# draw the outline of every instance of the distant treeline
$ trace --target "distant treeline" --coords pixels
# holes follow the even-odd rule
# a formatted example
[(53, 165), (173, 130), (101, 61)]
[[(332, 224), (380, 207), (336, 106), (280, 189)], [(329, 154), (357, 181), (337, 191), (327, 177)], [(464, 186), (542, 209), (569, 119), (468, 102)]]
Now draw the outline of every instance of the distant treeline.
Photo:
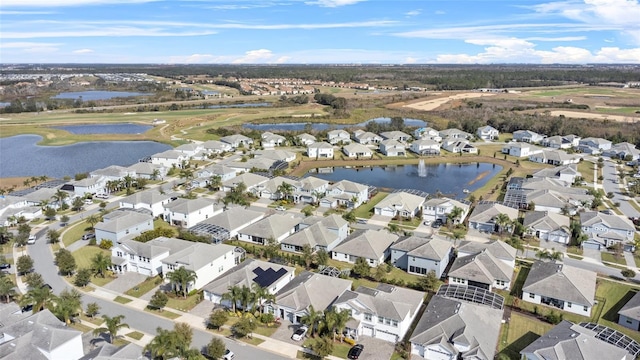
[[(297, 78), (307, 80), (366, 83), (378, 86), (421, 87), (443, 90), (460, 90), (482, 88), (500, 88), (533, 87), (572, 84), (596, 84), (606, 82), (625, 83), (631, 81), (640, 81), (640, 66), (636, 65), (411, 65), (374, 65), (352, 66), (328, 65), (99, 65), (83, 65), (73, 64), (73, 70), (59, 70), (65, 65), (55, 65), (58, 73), (89, 72), (126, 73), (145, 73), (182, 80), (191, 75), (207, 75), (216, 83), (228, 78)], [(24, 68), (10, 71), (23, 73), (42, 72), (42, 68)], [(219, 85), (232, 86), (229, 82)]]

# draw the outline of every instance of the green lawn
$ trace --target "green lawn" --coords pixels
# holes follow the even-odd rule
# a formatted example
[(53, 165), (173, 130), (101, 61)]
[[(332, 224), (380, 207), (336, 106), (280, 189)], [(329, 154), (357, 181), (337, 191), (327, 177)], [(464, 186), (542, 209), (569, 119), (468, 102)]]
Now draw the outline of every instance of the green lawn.
[(131, 338), (132, 338), (136, 340), (140, 340), (143, 338), (144, 334), (140, 332), (136, 331), (131, 332), (124, 335)]
[(126, 304), (132, 301), (133, 300), (124, 297), (118, 296), (115, 297), (113, 301), (122, 304)]
[(539, 337), (554, 327), (548, 323), (530, 318), (517, 313), (513, 312), (509, 322), (503, 325), (498, 346), (500, 353), (508, 355), (510, 359), (520, 359), (519, 352)]
[(101, 324), (104, 323), (104, 319), (102, 317), (98, 316), (92, 318), (85, 315), (86, 314), (81, 314), (80, 319), (85, 322), (89, 322), (97, 326), (103, 325)]
[(371, 218), (373, 210), (373, 207), (389, 194), (385, 192), (378, 192), (375, 196), (370, 199), (366, 204), (363, 204), (356, 209), (354, 213), (357, 218)]
[(73, 252), (72, 254), (75, 259), (78, 268), (91, 268), (91, 261), (94, 256), (98, 253), (102, 253), (110, 258), (111, 252), (108, 250), (102, 249), (97, 246), (84, 246), (79, 249)]
[(158, 276), (155, 277), (150, 277), (146, 279), (141, 283), (130, 289), (125, 292), (126, 295), (132, 296), (138, 298), (143, 295), (150, 291), (159, 285), (163, 280)]
[(177, 236), (178, 232), (177, 233), (176, 227), (172, 226), (168, 223), (162, 219), (158, 218), (154, 220), (154, 229), (163, 228), (165, 228), (170, 229), (174, 231), (174, 235)]
[(633, 296), (639, 289), (630, 285), (622, 284), (617, 282), (599, 279), (599, 283), (595, 296), (606, 299), (601, 312), (600, 318), (597, 322), (623, 333), (637, 341), (640, 342), (640, 333), (617, 324), (618, 317), (617, 313)]
[(155, 309), (151, 309), (147, 307), (143, 310), (146, 312), (152, 313), (172, 320), (179, 318), (181, 315), (170, 311), (164, 310), (160, 311)]
[(602, 261), (604, 261), (622, 265), (626, 265), (626, 261), (623, 255), (618, 257), (617, 258), (614, 254), (606, 252), (602, 252), (601, 255)]
[(169, 293), (169, 300), (166, 307), (171, 308), (182, 311), (189, 311), (199, 303), (201, 298), (199, 293), (192, 295), (187, 297), (186, 299), (181, 296), (175, 296)]
[(261, 324), (260, 323), (254, 332), (254, 333), (262, 335), (267, 337), (271, 337), (276, 331), (279, 328), (276, 325), (268, 326)]
[(593, 173), (594, 174), (593, 168), (594, 170), (594, 165), (592, 162), (586, 161), (582, 161), (578, 163), (578, 171), (580, 172), (587, 183), (593, 183), (594, 179)]
[(83, 234), (87, 231), (91, 230), (91, 225), (84, 221), (79, 222), (72, 225), (68, 226), (62, 235), (62, 241), (65, 246), (66, 247), (77, 241), (81, 239)]

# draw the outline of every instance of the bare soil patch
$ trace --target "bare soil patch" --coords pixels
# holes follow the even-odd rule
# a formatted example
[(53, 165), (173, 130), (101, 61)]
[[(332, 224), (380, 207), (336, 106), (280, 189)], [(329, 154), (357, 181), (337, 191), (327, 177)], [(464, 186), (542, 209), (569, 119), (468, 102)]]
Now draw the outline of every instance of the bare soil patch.
[(575, 118), (583, 118), (605, 120), (610, 120), (618, 122), (634, 123), (640, 121), (640, 117), (637, 117), (620, 115), (600, 114), (575, 111), (559, 110), (554, 110), (549, 113), (553, 116), (558, 116), (562, 115), (566, 117)]
[(404, 106), (414, 109), (426, 111), (432, 111), (445, 104), (452, 100), (458, 100), (462, 99), (483, 97), (497, 95), (492, 93), (485, 93), (473, 92), (471, 93), (461, 93), (440, 98), (426, 100), (405, 105)]

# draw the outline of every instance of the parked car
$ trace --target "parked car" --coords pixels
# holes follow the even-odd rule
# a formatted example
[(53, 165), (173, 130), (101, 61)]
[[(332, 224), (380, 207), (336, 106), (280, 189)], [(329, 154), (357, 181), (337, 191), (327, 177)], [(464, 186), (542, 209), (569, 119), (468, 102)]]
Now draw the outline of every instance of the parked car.
[(223, 357), (224, 360), (230, 360), (234, 359), (235, 354), (230, 350), (228, 349), (226, 349), (224, 354)]
[(442, 220), (443, 219), (437, 219), (432, 223), (432, 227), (434, 228), (438, 228), (445, 224), (444, 223)]
[(426, 226), (432, 225), (431, 224), (432, 221), (431, 220), (427, 220), (422, 223)]
[(362, 352), (363, 352), (364, 346), (365, 345), (360, 344), (356, 344), (349, 350), (348, 355), (348, 359), (358, 359)]
[(358, 219), (357, 222), (359, 224), (366, 224), (369, 222), (365, 219)]
[(1, 263), (0, 266), (0, 270), (6, 270), (11, 268), (11, 264), (9, 263)]
[(299, 341), (303, 339), (305, 336), (308, 330), (308, 327), (306, 326), (302, 326), (295, 330), (295, 331), (292, 336), (291, 339), (295, 341)]
[(93, 204), (93, 200), (91, 199), (85, 199), (84, 202), (85, 205), (91, 205)]
[(35, 244), (36, 240), (36, 236), (32, 234), (33, 235), (30, 235), (27, 241), (27, 244)]
[(95, 233), (86, 233), (82, 236), (82, 240), (88, 240), (94, 238), (95, 238)]
[(287, 209), (283, 206), (277, 206), (275, 209), (275, 210), (280, 211), (284, 211)]

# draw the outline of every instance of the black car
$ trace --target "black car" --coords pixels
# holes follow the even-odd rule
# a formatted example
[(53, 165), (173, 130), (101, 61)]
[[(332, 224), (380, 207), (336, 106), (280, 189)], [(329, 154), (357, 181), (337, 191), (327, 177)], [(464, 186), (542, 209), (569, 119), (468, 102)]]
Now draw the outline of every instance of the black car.
[(437, 219), (433, 222), (432, 227), (434, 228), (438, 228), (445, 224), (444, 223), (442, 219)]
[(365, 345), (360, 344), (356, 344), (349, 350), (348, 355), (348, 359), (358, 359), (362, 352), (363, 352), (364, 346)]
[(4, 270), (9, 269), (11, 268), (11, 264), (9, 263), (1, 263), (0, 266), (0, 270)]

